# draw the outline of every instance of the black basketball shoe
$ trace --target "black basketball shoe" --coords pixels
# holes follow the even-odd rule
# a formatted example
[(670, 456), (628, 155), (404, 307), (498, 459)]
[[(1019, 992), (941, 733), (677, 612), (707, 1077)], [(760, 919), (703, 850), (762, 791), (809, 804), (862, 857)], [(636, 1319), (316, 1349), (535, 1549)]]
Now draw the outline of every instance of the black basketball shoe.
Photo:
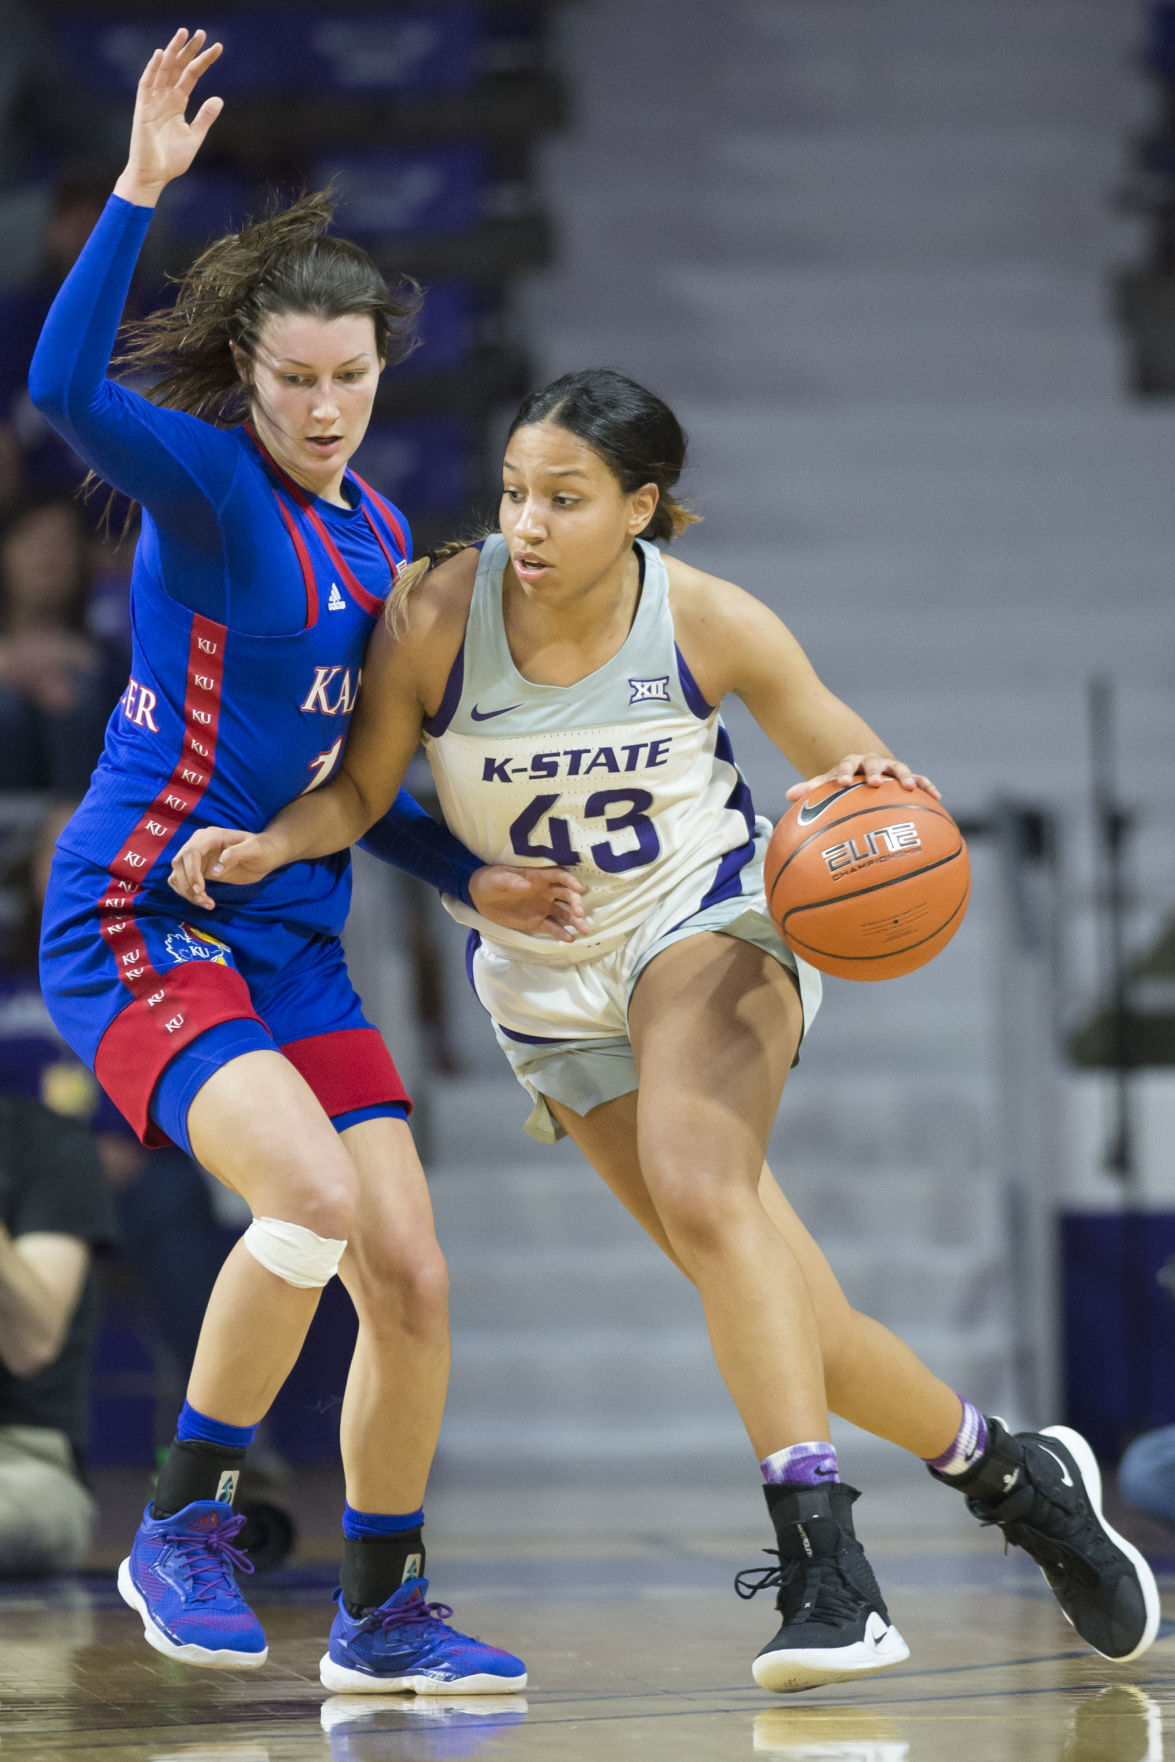
[(988, 1418), (988, 1447), (976, 1468), (954, 1477), (930, 1470), (935, 1477), (965, 1493), (968, 1508), (982, 1523), (1000, 1526), (1009, 1542), (1024, 1549), (1039, 1567), (1069, 1622), (1088, 1644), (1105, 1657), (1125, 1662), (1148, 1650), (1156, 1635), (1161, 1615), (1155, 1577), (1141, 1554), (1112, 1528), (1101, 1511), (1101, 1477), (1091, 1447), (1079, 1433), (1060, 1425), (1011, 1435), (1000, 1420)]
[(776, 1604), (783, 1622), (776, 1636), (761, 1650), (753, 1664), (754, 1680), (763, 1688), (782, 1693), (814, 1688), (868, 1674), (901, 1662), (909, 1656), (905, 1641), (892, 1625), (872, 1571), (854, 1532), (851, 1508), (859, 1492), (841, 1483), (831, 1482), (822, 1486), (766, 1485), (764, 1491), (778, 1540), (778, 1566), (739, 1572), (734, 1583), (739, 1596), (748, 1599), (763, 1589), (779, 1586)]

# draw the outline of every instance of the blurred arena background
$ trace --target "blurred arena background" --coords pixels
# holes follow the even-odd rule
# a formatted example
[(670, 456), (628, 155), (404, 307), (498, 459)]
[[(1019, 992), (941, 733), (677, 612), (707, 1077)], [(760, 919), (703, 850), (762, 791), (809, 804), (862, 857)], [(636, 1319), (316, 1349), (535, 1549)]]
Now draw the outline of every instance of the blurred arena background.
[[(893, 1326), (946, 1378), (1013, 1422), (1067, 1417), (1111, 1460), (1145, 1427), (1175, 1422), (1175, 1062), (1175, 595), (1175, 6), (1087, 0), (550, 0), (440, 0), (414, 5), (213, 4), (206, 18), (154, 3), (0, 5), (0, 492), (10, 524), (78, 479), (29, 406), (23, 380), (40, 315), (118, 169), (137, 72), (175, 24), (202, 25), (227, 48), (209, 84), (227, 103), (196, 170), (165, 196), (134, 299), (146, 310), (205, 239), (263, 204), (266, 190), (339, 176), (339, 226), (429, 287), (418, 354), (386, 378), (361, 468), (409, 514), (419, 551), (493, 509), (498, 437), (522, 392), (569, 368), (609, 364), (649, 384), (676, 408), (693, 436), (686, 496), (704, 517), (681, 554), (761, 595), (790, 625), (826, 680), (941, 789), (970, 841), (976, 885), (966, 925), (929, 969), (883, 986), (826, 982), (826, 1006), (781, 1110), (772, 1161), (855, 1301)], [(417, 1094), (419, 1133), (453, 1277), (454, 1377), (439, 1459), (440, 1484), (578, 1469), (629, 1481), (683, 1463), (691, 1474), (745, 1481), (742, 1430), (714, 1369), (694, 1297), (566, 1144), (546, 1151), (521, 1135), (527, 1108), (463, 979), (463, 934), (417, 886), (363, 860), (349, 942), (355, 976)], [(144, 1471), (175, 1407), (176, 1371), (131, 1278), (112, 1267), (95, 1386), (95, 1465)], [(271, 1445), (289, 1458), (333, 1460), (348, 1318), (336, 1292), (273, 1419)], [(94, 532), (86, 513), (87, 636), (116, 668), (126, 560)], [(782, 812), (788, 769), (736, 709), (732, 734), (761, 813)], [(847, 1473), (900, 1488), (920, 1471), (887, 1446), (839, 1432)], [(3, 833), (14, 858), (59, 782), (38, 774), (3, 798)]]

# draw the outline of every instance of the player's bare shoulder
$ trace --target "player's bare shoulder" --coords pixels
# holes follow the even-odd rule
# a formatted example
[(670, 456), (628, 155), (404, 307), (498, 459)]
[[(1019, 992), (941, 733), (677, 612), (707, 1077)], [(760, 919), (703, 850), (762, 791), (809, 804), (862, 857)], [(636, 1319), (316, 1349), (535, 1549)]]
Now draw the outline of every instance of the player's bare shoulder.
[(677, 644), (707, 701), (716, 705), (729, 691), (738, 691), (746, 673), (747, 661), (759, 645), (783, 629), (777, 617), (763, 602), (737, 584), (689, 565), (678, 558), (666, 557), (670, 607)]

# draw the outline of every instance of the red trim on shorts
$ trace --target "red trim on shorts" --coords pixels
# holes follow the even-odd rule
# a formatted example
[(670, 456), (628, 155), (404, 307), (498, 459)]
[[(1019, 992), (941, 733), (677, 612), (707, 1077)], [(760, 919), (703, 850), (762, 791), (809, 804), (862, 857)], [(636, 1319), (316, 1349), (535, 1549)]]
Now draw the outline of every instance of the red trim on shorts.
[[(222, 688), (226, 626), (193, 614), (188, 656), (181, 751), (172, 774), (109, 866), (109, 879), (97, 904), (99, 931), (109, 946), (120, 978), (138, 1010), (134, 1020), (147, 1011), (166, 1024), (168, 1052), (154, 1071), (141, 1108), (133, 1098), (129, 1109), (118, 1100), (118, 1092), (136, 1095), (141, 1085), (137, 1073), (128, 1085), (103, 1051), (114, 1027), (128, 1014), (125, 1009), (106, 1032), (98, 1052), (108, 1076), (95, 1073), (146, 1143), (167, 1143), (167, 1138), (146, 1136), (155, 1130), (147, 1121), (146, 1105), (160, 1071), (175, 1051), (213, 1022), (201, 1019), (188, 1033), (187, 987), (176, 988), (177, 973), (161, 975), (150, 961), (132, 909), (145, 879), (172, 839), (198, 805), (208, 787), (214, 769)], [(249, 1003), (245, 1009), (229, 1008), (217, 1020), (254, 1013)]]
[(309, 1085), (329, 1117), (385, 1102), (401, 1104), (411, 1113), (412, 1103), (379, 1031), (367, 1026), (307, 1037), (282, 1045), (281, 1050)]
[(172, 1142), (149, 1117), (149, 1104), (156, 1085), (169, 1062), (204, 1031), (232, 1019), (258, 1020), (246, 982), (236, 969), (215, 961), (197, 959), (181, 963), (165, 976), (156, 975), (156, 984), (149, 994), (136, 996), (113, 1020), (99, 1043), (94, 1066), (96, 1078), (145, 1145), (157, 1148)]

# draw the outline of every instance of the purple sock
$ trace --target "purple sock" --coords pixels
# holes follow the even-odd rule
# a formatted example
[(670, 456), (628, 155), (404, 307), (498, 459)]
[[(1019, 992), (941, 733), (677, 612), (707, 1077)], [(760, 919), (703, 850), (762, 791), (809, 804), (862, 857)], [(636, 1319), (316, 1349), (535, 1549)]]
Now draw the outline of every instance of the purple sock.
[(765, 1484), (795, 1484), (816, 1485), (839, 1479), (837, 1456), (834, 1447), (827, 1441), (812, 1441), (801, 1443), (776, 1451), (759, 1463)]
[(987, 1427), (985, 1417), (968, 1401), (962, 1398), (963, 1414), (958, 1433), (948, 1449), (938, 1457), (926, 1460), (928, 1467), (942, 1474), (953, 1476), (962, 1475), (976, 1465), (987, 1446)]

